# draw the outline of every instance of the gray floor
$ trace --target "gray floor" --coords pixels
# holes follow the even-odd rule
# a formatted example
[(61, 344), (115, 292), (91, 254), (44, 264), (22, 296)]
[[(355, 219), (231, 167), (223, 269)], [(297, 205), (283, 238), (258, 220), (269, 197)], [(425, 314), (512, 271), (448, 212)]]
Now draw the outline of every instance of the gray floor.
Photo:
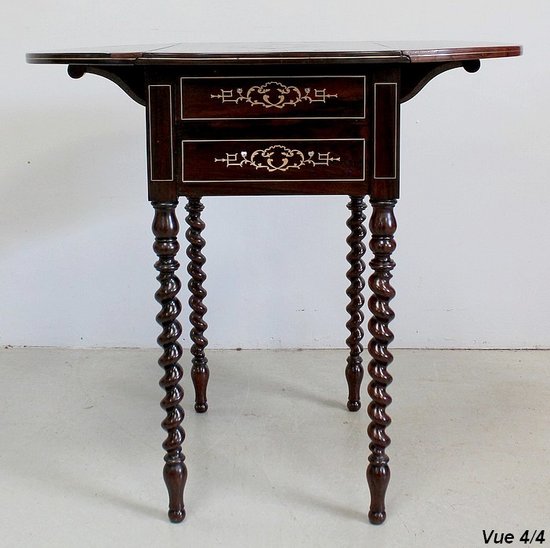
[[(389, 516), (383, 527), (367, 524), (368, 493), (364, 473), (368, 447), (365, 409), (353, 415), (345, 410), (344, 351), (211, 351), (210, 411), (205, 416), (188, 411), (185, 423), (187, 438), (185, 445), (189, 475), (186, 493), (187, 518), (183, 524), (170, 525), (165, 518), (166, 495), (161, 477), (162, 460), (158, 377), (162, 371), (155, 365), (157, 350), (76, 350), (8, 348), (0, 351), (1, 420), (0, 427), (0, 546), (5, 547), (255, 547), (470, 547), (483, 545), (482, 529), (512, 532), (518, 537), (525, 529), (550, 529), (550, 428), (550, 352), (538, 351), (395, 351), (393, 395), (390, 456), (393, 475), (387, 497)], [(191, 410), (192, 392), (188, 387), (184, 407)], [(188, 370), (189, 353), (182, 362)]]

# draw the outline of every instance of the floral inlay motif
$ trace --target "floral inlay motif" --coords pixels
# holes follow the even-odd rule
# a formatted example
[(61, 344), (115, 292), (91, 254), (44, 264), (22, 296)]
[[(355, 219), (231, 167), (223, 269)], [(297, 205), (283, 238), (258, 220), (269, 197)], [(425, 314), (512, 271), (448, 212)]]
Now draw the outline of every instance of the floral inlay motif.
[(273, 145), (267, 148), (255, 150), (250, 155), (245, 151), (238, 153), (226, 153), (225, 158), (215, 158), (214, 161), (225, 163), (227, 167), (239, 167), (250, 166), (256, 169), (265, 169), (269, 172), (281, 171), (283, 172), (292, 169), (299, 169), (305, 166), (329, 166), (331, 162), (339, 162), (341, 158), (332, 156), (330, 152), (323, 153), (312, 151), (305, 153), (297, 149), (291, 149), (282, 145)]
[(251, 87), (246, 91), (242, 88), (231, 89), (227, 90), (221, 89), (219, 94), (211, 94), (211, 99), (221, 99), (222, 103), (236, 103), (245, 102), (253, 106), (261, 106), (267, 109), (273, 108), (278, 109), (282, 109), (287, 106), (295, 106), (302, 102), (312, 103), (317, 102), (326, 103), (327, 99), (333, 98), (337, 98), (338, 94), (328, 94), (325, 89), (313, 89), (306, 87), (301, 89), (296, 86), (291, 85), (289, 86), (279, 82), (271, 81), (260, 85), (256, 85)]

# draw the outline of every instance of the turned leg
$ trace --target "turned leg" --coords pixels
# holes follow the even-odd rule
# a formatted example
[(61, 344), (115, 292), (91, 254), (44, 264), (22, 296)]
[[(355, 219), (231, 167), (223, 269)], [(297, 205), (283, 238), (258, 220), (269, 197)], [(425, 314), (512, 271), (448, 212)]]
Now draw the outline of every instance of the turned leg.
[(186, 237), (189, 243), (187, 250), (187, 255), (190, 261), (187, 268), (190, 278), (188, 285), (191, 295), (189, 300), (190, 310), (190, 321), (192, 325), (190, 336), (193, 343), (191, 347), (192, 361), (191, 377), (195, 390), (195, 410), (200, 413), (206, 412), (208, 408), (206, 392), (209, 378), (209, 370), (204, 350), (208, 343), (204, 333), (208, 326), (204, 319), (207, 309), (203, 302), (207, 293), (203, 286), (206, 276), (202, 268), (206, 260), (202, 252), (205, 245), (205, 241), (201, 234), (205, 226), (200, 216), (204, 206), (199, 198), (189, 198), (186, 207), (188, 214), (186, 221), (189, 227), (186, 232)]
[(154, 267), (159, 273), (157, 277), (160, 285), (154, 296), (162, 308), (155, 318), (162, 327), (162, 331), (157, 340), (164, 351), (158, 362), (165, 372), (159, 384), (167, 392), (160, 405), (166, 411), (166, 417), (162, 422), (162, 427), (168, 433), (163, 445), (165, 452), (164, 478), (169, 494), (169, 517), (172, 522), (181, 522), (185, 516), (183, 496), (187, 473), (181, 446), (185, 437), (185, 432), (180, 425), (184, 417), (184, 412), (180, 405), (183, 395), (183, 390), (179, 385), (183, 372), (178, 362), (182, 354), (182, 348), (178, 342), (182, 330), (177, 318), (182, 308), (177, 294), (182, 284), (175, 274), (180, 264), (174, 259), (179, 249), (177, 238), (179, 227), (176, 215), (177, 202), (152, 202), (155, 212), (152, 228), (155, 238), (153, 249), (159, 258)]
[(350, 265), (346, 275), (350, 283), (346, 292), (350, 300), (346, 309), (350, 317), (346, 325), (350, 333), (346, 343), (350, 350), (347, 360), (345, 374), (348, 386), (348, 399), (347, 406), (350, 411), (357, 411), (361, 408), (360, 389), (364, 373), (361, 354), (363, 349), (361, 342), (364, 333), (361, 327), (364, 317), (361, 309), (364, 303), (364, 298), (362, 294), (365, 284), (362, 274), (365, 270), (365, 264), (362, 259), (366, 249), (363, 240), (366, 232), (363, 224), (365, 217), (363, 211), (366, 207), (362, 196), (350, 196), (351, 200), (347, 206), (351, 213), (347, 223), (350, 233), (346, 241), (351, 249), (346, 258)]
[(372, 400), (368, 408), (368, 413), (371, 419), (368, 431), (371, 442), (369, 446), (371, 451), (367, 473), (367, 479), (371, 495), (369, 519), (372, 524), (381, 524), (386, 516), (384, 497), (390, 478), (389, 459), (385, 452), (391, 441), (385, 431), (391, 420), (385, 409), (391, 402), (391, 398), (385, 390), (392, 380), (392, 376), (386, 371), (393, 358), (387, 347), (394, 337), (388, 325), (395, 317), (389, 303), (395, 295), (395, 290), (391, 287), (392, 270), (396, 265), (390, 257), (396, 246), (393, 236), (397, 226), (393, 211), (396, 200), (370, 200), (373, 208), (369, 226), (371, 234), (370, 248), (375, 257), (369, 263), (373, 271), (368, 283), (372, 293), (367, 305), (372, 314), (368, 327), (372, 337), (367, 348), (372, 358), (368, 366), (368, 371), (372, 379), (368, 387), (368, 392)]

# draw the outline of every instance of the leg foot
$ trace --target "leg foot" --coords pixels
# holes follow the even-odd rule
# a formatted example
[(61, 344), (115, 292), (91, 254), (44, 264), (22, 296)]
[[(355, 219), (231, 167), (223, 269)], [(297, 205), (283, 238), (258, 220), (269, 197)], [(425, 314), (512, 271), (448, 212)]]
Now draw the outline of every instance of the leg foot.
[(204, 207), (199, 198), (189, 198), (186, 207), (188, 214), (186, 221), (189, 227), (186, 232), (186, 237), (189, 243), (187, 254), (189, 261), (187, 270), (190, 276), (188, 287), (191, 294), (189, 301), (191, 311), (190, 320), (192, 327), (190, 337), (193, 342), (190, 352), (193, 356), (192, 363), (191, 376), (195, 391), (195, 412), (202, 413), (207, 412), (208, 406), (206, 393), (209, 377), (209, 370), (205, 353), (205, 348), (209, 342), (203, 334), (208, 327), (204, 319), (207, 309), (203, 301), (207, 293), (203, 286), (206, 276), (202, 268), (206, 260), (202, 252), (205, 245), (205, 241), (201, 234), (205, 226), (201, 218), (201, 213)]
[(184, 520), (185, 516), (186, 515), (184, 510), (179, 511), (175, 511), (169, 510), (168, 514), (169, 520), (173, 523), (180, 523)]
[(348, 398), (347, 407), (349, 411), (357, 411), (361, 408), (360, 389), (364, 373), (361, 354), (363, 349), (361, 342), (364, 334), (361, 325), (364, 319), (361, 309), (364, 304), (364, 298), (362, 294), (365, 284), (362, 274), (365, 270), (365, 264), (362, 259), (366, 249), (363, 241), (366, 231), (363, 224), (365, 217), (363, 210), (367, 207), (362, 196), (356, 197), (350, 195), (350, 201), (347, 206), (351, 213), (346, 225), (350, 230), (350, 234), (346, 240), (350, 248), (346, 258), (351, 266), (346, 275), (350, 283), (346, 292), (350, 300), (346, 309), (350, 317), (346, 325), (350, 333), (346, 343), (350, 350), (345, 371), (348, 388)]
[(372, 379), (368, 387), (368, 392), (372, 400), (368, 408), (368, 413), (371, 420), (368, 431), (371, 442), (369, 446), (371, 452), (367, 469), (367, 479), (371, 495), (371, 503), (369, 517), (370, 523), (379, 524), (385, 520), (385, 494), (390, 478), (389, 459), (385, 452), (391, 441), (385, 430), (392, 422), (385, 410), (392, 400), (385, 390), (393, 379), (386, 369), (393, 359), (388, 347), (394, 337), (388, 325), (395, 318), (389, 302), (395, 295), (395, 291), (391, 285), (392, 271), (396, 264), (390, 257), (396, 246), (393, 236), (396, 229), (396, 222), (393, 211), (396, 200), (371, 200), (373, 210), (369, 226), (371, 234), (370, 248), (374, 255), (370, 263), (373, 272), (369, 279), (369, 286), (372, 292), (368, 305), (372, 315), (368, 325), (372, 337), (367, 348), (372, 358), (367, 368)]
[(369, 514), (368, 513), (369, 521), (373, 524), (380, 524), (384, 522), (386, 517), (385, 506), (385, 494), (390, 478), (390, 470), (387, 464), (379, 465), (369, 464), (367, 471), (367, 479), (371, 495), (371, 502)]
[(205, 413), (208, 409), (208, 403), (206, 402), (202, 403), (195, 403), (194, 408), (197, 413)]
[(168, 490), (169, 496), (169, 505), (168, 516), (171, 522), (178, 523), (183, 521), (186, 515), (183, 500), (183, 494), (187, 476), (187, 471), (185, 465), (179, 462), (173, 463), (166, 463), (163, 472), (164, 480)]
[(347, 406), (348, 410), (352, 412), (354, 412), (358, 411), (361, 407), (361, 402), (356, 400), (357, 401), (348, 401)]
[(182, 450), (182, 444), (185, 438), (185, 433), (181, 425), (185, 414), (180, 404), (183, 397), (183, 390), (180, 385), (183, 371), (178, 362), (182, 354), (182, 348), (178, 341), (182, 329), (177, 317), (182, 309), (177, 294), (182, 284), (175, 274), (180, 264), (174, 259), (179, 249), (177, 238), (179, 227), (175, 211), (178, 202), (153, 202), (155, 213), (152, 229), (155, 237), (154, 250), (158, 257), (155, 267), (159, 273), (157, 279), (160, 285), (155, 294), (155, 298), (162, 308), (155, 319), (163, 329), (157, 340), (163, 351), (158, 363), (164, 370), (164, 374), (159, 383), (166, 393), (160, 404), (167, 414), (161, 425), (168, 435), (162, 445), (166, 452), (163, 476), (169, 493), (169, 519), (174, 522), (182, 521), (185, 515), (183, 496), (187, 475), (184, 456)]
[(382, 524), (385, 520), (386, 519), (386, 515), (385, 511), (380, 512), (376, 512), (370, 511), (369, 514), (369, 520), (371, 524), (378, 525)]

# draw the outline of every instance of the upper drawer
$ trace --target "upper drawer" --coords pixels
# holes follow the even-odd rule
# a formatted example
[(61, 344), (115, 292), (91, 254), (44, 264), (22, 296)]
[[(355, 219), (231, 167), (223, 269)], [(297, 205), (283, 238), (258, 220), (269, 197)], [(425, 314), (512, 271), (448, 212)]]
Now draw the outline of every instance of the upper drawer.
[(366, 80), (365, 76), (260, 76), (256, 77), (180, 77), (180, 111), (179, 115), (182, 120), (216, 120), (260, 118), (265, 119), (300, 119), (365, 118), (365, 108)]

